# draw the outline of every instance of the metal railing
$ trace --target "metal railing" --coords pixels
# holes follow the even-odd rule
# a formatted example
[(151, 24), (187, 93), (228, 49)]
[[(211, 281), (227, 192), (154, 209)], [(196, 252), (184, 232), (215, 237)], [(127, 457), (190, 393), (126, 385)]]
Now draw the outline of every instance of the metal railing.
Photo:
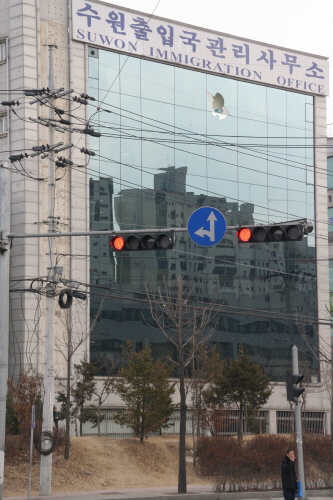
[[(122, 426), (114, 421), (114, 416), (117, 411), (126, 412), (126, 409), (114, 408), (106, 408), (101, 411), (104, 417), (100, 425), (100, 435), (117, 438), (128, 438), (134, 436), (132, 429), (126, 426)], [(212, 434), (230, 436), (237, 435), (239, 420), (239, 410), (220, 410), (220, 417), (224, 419), (224, 424), (215, 432), (208, 428), (204, 429), (200, 429), (200, 435), (208, 435)], [(258, 416), (254, 418), (243, 418), (243, 431), (247, 434), (267, 433), (268, 425), (268, 411), (260, 411)], [(147, 435), (165, 435), (178, 434), (180, 429), (180, 410), (174, 410), (169, 420), (169, 427), (154, 434), (150, 433)], [(92, 422), (84, 422), (82, 428), (82, 434), (86, 436), (98, 435), (97, 427), (93, 427)], [(189, 436), (192, 435), (193, 425), (193, 413), (191, 409), (188, 409), (187, 414), (186, 434)]]
[[(101, 431), (101, 435), (110, 437), (119, 438), (133, 437), (133, 433), (132, 429), (126, 426), (122, 426), (114, 421), (114, 416), (116, 412), (121, 411), (125, 412), (127, 409), (111, 408), (107, 408), (102, 410), (104, 418), (100, 425)], [(231, 436), (237, 434), (239, 422), (239, 410), (221, 410), (219, 415), (224, 424), (215, 429), (209, 427), (200, 429), (200, 435), (209, 435), (213, 434), (223, 436)], [(306, 434), (325, 435), (325, 412), (305, 411), (302, 414), (302, 431)], [(264, 434), (268, 432), (269, 416), (269, 412), (261, 410), (255, 418), (249, 418), (243, 417), (243, 431), (247, 434)], [(277, 434), (289, 434), (295, 432), (295, 421), (294, 412), (290, 411), (276, 411)], [(172, 414), (169, 421), (169, 427), (154, 434), (165, 435), (178, 434), (180, 425), (180, 410), (175, 410)], [(97, 427), (93, 427), (91, 422), (85, 422), (83, 425), (83, 435), (88, 436), (98, 435)], [(192, 435), (193, 423), (193, 414), (191, 408), (187, 412), (187, 435)], [(148, 435), (155, 435), (151, 433)]]
[[(114, 421), (114, 415), (120, 411), (125, 413), (127, 409), (113, 408), (107, 408), (102, 410), (102, 414), (104, 417), (100, 425), (101, 435), (116, 438), (126, 438), (134, 436), (133, 431), (130, 427), (122, 426)], [(150, 433), (147, 435), (178, 434), (180, 426), (180, 410), (175, 410), (172, 414), (169, 420), (169, 427), (165, 429), (162, 429), (158, 432), (154, 434)], [(93, 427), (91, 422), (84, 422), (82, 428), (82, 434), (85, 436), (90, 436), (97, 435), (98, 433), (97, 427)], [(191, 412), (188, 412), (187, 427), (187, 435), (192, 435), (192, 416)]]
[[(305, 411), (301, 413), (302, 421), (302, 432), (306, 434), (310, 434), (325, 435), (325, 412)], [(277, 411), (277, 434), (287, 434), (295, 432), (295, 416), (294, 412), (290, 411)]]
[[(225, 409), (217, 411), (217, 426), (211, 425), (211, 434), (222, 436), (232, 436), (237, 435), (241, 418), (239, 410), (233, 410)], [(244, 435), (261, 434), (266, 434), (268, 431), (268, 418), (269, 414), (268, 411), (260, 410), (257, 415), (253, 416), (242, 415), (242, 427)]]

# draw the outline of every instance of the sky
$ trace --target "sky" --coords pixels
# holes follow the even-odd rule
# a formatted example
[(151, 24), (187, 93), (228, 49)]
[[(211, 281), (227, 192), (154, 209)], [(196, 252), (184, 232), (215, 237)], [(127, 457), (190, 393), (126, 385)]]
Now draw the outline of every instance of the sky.
[(233, 0), (229, 1), (213, 0), (205, 0), (204, 2), (184, 0), (117, 0), (108, 3), (136, 10), (177, 21), (225, 33), (287, 48), (310, 53), (330, 58), (330, 95), (327, 99), (327, 132), (329, 136), (333, 136), (333, 29), (332, 25), (333, 13), (333, 0)]

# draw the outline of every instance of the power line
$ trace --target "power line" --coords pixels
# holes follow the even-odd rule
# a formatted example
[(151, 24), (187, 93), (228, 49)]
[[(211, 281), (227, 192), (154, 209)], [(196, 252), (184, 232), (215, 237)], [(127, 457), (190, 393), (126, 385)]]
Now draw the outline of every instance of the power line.
[[(208, 309), (213, 308), (221, 313), (228, 313), (232, 315), (237, 315), (255, 317), (262, 319), (271, 319), (279, 322), (284, 321), (289, 322), (293, 322), (296, 324), (309, 324), (311, 325), (320, 323), (329, 326), (333, 323), (326, 318), (313, 317), (302, 315), (298, 313), (282, 313), (281, 311), (274, 313), (271, 311), (246, 308), (239, 308), (234, 306), (222, 305), (214, 303), (210, 304), (205, 303), (204, 309)], [(149, 303), (148, 299), (144, 299), (135, 297), (124, 297), (123, 295), (107, 294), (98, 293), (88, 290), (84, 292), (92, 296), (113, 299), (119, 299), (123, 301), (128, 301), (137, 302), (143, 304), (147, 304)], [(12, 289), (11, 292), (21, 293), (30, 292), (39, 293), (38, 291), (29, 289)], [(198, 302), (193, 301), (193, 307), (198, 308)], [(54, 297), (55, 301), (59, 297)], [(96, 286), (92, 285), (90, 286), (94, 288)]]
[[(122, 164), (123, 164), (123, 163), (122, 162)], [(193, 186), (192, 185), (192, 187), (193, 187)]]
[[(236, 148), (240, 147), (241, 148), (246, 148), (248, 147), (242, 144), (234, 144), (234, 145), (227, 143), (224, 141), (222, 142), (220, 141), (216, 144), (212, 144), (218, 146), (220, 145), (227, 149), (230, 149), (226, 146), (231, 145)], [(265, 156), (261, 156), (253, 155), (248, 155), (251, 156), (267, 161), (269, 155), (266, 154)], [(142, 136), (138, 137), (131, 135), (128, 134), (130, 139), (143, 140)], [(159, 143), (159, 144), (163, 145), (160, 140), (154, 139), (156, 140), (149, 139), (150, 141)], [(202, 136), (207, 138), (210, 137), (202, 134), (195, 134), (198, 136)], [(289, 164), (291, 161), (295, 163), (294, 160), (290, 160), (290, 157), (286, 160)], [(298, 179), (290, 179), (296, 182), (303, 182)], [(172, 131), (171, 131), (163, 129), (165, 133), (172, 133)], [(205, 144), (201, 139), (198, 144), (205, 145)], [(291, 145), (287, 147), (290, 147), (294, 149), (296, 148), (292, 145)], [(113, 129), (113, 127), (107, 126), (109, 127), (104, 126), (104, 127)], [(170, 142), (174, 145), (175, 141), (174, 140)], [(155, 120), (158, 122), (156, 123), (161, 123), (160, 120)], [(309, 146), (312, 150), (313, 149), (313, 145)], [(127, 110), (124, 111), (129, 112), (129, 113), (134, 114), (133, 113)], [(274, 145), (273, 148), (277, 148), (277, 145)], [(276, 158), (278, 157), (270, 155), (271, 157)], [(149, 120), (156, 121), (153, 119), (149, 118)], [(192, 132), (186, 131), (187, 134)], [(171, 125), (166, 123), (166, 125), (171, 126)], [(304, 167), (298, 167), (301, 168), (304, 170)], [(234, 164), (234, 166), (239, 166), (236, 164)], [(118, 113), (119, 117), (120, 116), (122, 115)], [(141, 117), (143, 115), (137, 115)], [(181, 134), (182, 137), (185, 134)], [(145, 137), (144, 140), (148, 140)], [(310, 168), (313, 168), (312, 164)], [(282, 178), (285, 176), (279, 176)], [(302, 146), (298, 146), (300, 147), (305, 148)], [(250, 150), (255, 152), (255, 150)], [(183, 129), (181, 130), (185, 130), (187, 129)], [(276, 163), (280, 163), (282, 162), (278, 162)], [(255, 171), (257, 170), (251, 169)], [(325, 147), (326, 149), (326, 146), (322, 146)], [(296, 165), (295, 168), (297, 168)], [(122, 108), (117, 108), (120, 109)]]
[[(123, 162), (117, 161), (99, 154), (96, 154), (96, 156), (105, 160), (124, 166), (146, 173), (150, 175), (154, 175), (152, 173), (141, 167), (137, 167), (133, 165)], [(205, 196), (210, 197), (226, 198), (226, 203), (228, 199), (230, 204), (231, 201), (235, 201), (239, 203), (248, 203), (248, 201), (242, 200), (239, 198), (234, 198), (230, 196), (212, 191), (208, 191), (210, 192)], [(299, 215), (291, 214), (287, 212), (280, 210), (274, 210), (274, 213), (278, 214), (282, 214), (288, 217), (292, 217), (297, 219), (302, 217)], [(200, 187), (178, 181), (177, 180), (177, 184), (182, 185), (186, 188), (201, 189)], [(176, 201), (184, 203), (188, 203), (187, 199), (179, 195), (174, 196), (174, 201)], [(256, 204), (255, 205), (256, 209), (261, 208), (266, 211), (268, 210), (268, 207)], [(242, 218), (248, 222), (248, 217), (240, 215), (239, 213), (239, 217)], [(100, 175), (101, 175), (101, 171), (95, 171)], [(189, 202), (194, 205), (195, 207), (195, 202)], [(112, 178), (116, 178), (116, 176), (112, 175)], [(108, 176), (108, 173), (102, 175)], [(94, 171), (92, 168), (90, 171)], [(172, 201), (172, 196), (170, 196), (170, 197)], [(268, 223), (263, 221), (262, 221), (264, 223)]]
[[(115, 113), (113, 110), (113, 114), (122, 117), (124, 111), (129, 114), (131, 119), (138, 121), (140, 120), (133, 118), (133, 115), (143, 118), (151, 120), (154, 124), (154, 128), (161, 129), (162, 131), (173, 132), (156, 125), (161, 123), (165, 125), (179, 129), (187, 133), (188, 130), (170, 124), (162, 121), (153, 119), (136, 113), (126, 109), (113, 106), (119, 110), (119, 113)], [(224, 160), (217, 160), (216, 158), (212, 158), (208, 156), (197, 153), (191, 153), (192, 155), (218, 162), (219, 163), (239, 167), (239, 165), (234, 163), (229, 162)], [(134, 138), (137, 140), (145, 140), (149, 142), (155, 142), (152, 138), (148, 137), (136, 137), (132, 135), (127, 134), (130, 138)], [(248, 156), (267, 161), (268, 159), (268, 155), (265, 157), (254, 155), (248, 153)], [(229, 150), (229, 145), (222, 141), (220, 141), (218, 145), (223, 146), (223, 148)], [(189, 153), (188, 151), (177, 148), (176, 147), (172, 147), (173, 150)], [(285, 166), (285, 162), (271, 160), (272, 163), (280, 164)], [(262, 173), (263, 172), (252, 168), (246, 167), (248, 171), (249, 170), (256, 172)], [(277, 174), (271, 173), (271, 175), (280, 178), (286, 178), (286, 176), (282, 176)], [(161, 143), (156, 140), (161, 146), (169, 147), (168, 144)], [(296, 179), (288, 179), (296, 182), (303, 183), (303, 181)], [(293, 166), (293, 168), (299, 168), (304, 171), (304, 167)], [(237, 148), (242, 148), (242, 145), (238, 144), (234, 146)], [(202, 133), (201, 136), (209, 138)], [(174, 144), (174, 141), (170, 141), (170, 144)], [(313, 168), (315, 165), (307, 165)], [(108, 127), (102, 125), (102, 127), (107, 128), (112, 128)], [(233, 153), (238, 151), (231, 150)], [(142, 122), (147, 125), (147, 122)], [(104, 135), (106, 138), (107, 136), (105, 133)]]

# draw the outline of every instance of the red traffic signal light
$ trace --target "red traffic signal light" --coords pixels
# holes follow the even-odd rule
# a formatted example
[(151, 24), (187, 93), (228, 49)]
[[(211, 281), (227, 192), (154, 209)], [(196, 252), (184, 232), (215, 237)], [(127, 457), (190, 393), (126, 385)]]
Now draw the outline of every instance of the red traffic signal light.
[(164, 233), (149, 233), (143, 234), (139, 233), (133, 234), (125, 234), (113, 236), (110, 242), (110, 247), (115, 251), (127, 251), (160, 250), (173, 249), (175, 242), (175, 233), (172, 231)]
[(237, 235), (240, 241), (243, 242), (247, 242), (251, 239), (252, 235), (252, 232), (250, 228), (244, 227), (237, 231)]
[(262, 226), (258, 225), (238, 227), (236, 235), (241, 243), (257, 243), (270, 242), (293, 241), (301, 241), (305, 232), (304, 223), (286, 223), (282, 224), (266, 225)]
[(110, 245), (113, 249), (118, 250), (118, 251), (123, 249), (125, 245), (125, 239), (121, 236), (116, 236), (110, 241)]

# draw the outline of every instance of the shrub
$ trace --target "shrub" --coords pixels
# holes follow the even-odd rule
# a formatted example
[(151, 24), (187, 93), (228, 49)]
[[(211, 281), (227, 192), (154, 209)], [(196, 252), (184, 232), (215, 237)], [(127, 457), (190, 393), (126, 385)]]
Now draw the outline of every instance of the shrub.
[[(9, 408), (12, 413), (11, 418), (11, 424), (17, 422), (18, 426), (18, 433), (26, 439), (29, 439), (30, 433), (32, 406), (35, 405), (36, 421), (41, 420), (42, 402), (41, 393), (42, 395), (42, 386), (41, 379), (35, 375), (31, 375), (29, 371), (21, 371), (16, 384), (12, 379), (7, 381), (9, 397), (7, 399), (7, 404), (9, 404)], [(9, 430), (13, 431), (13, 425), (11, 425)]]
[[(25, 435), (13, 435), (7, 434), (5, 444), (5, 459), (7, 464), (13, 464), (29, 462), (30, 454), (30, 436), (28, 440)], [(53, 434), (57, 436), (56, 445), (54, 453), (59, 455), (63, 454), (63, 450), (65, 442), (65, 427), (60, 426), (57, 433), (55, 426), (53, 429)], [(40, 459), (40, 455), (33, 445), (33, 463), (39, 463)], [(37, 423), (34, 433), (40, 433), (42, 429), (41, 427), (41, 423)]]
[(329, 436), (304, 435), (303, 439), (305, 472), (306, 482), (308, 488), (331, 488), (333, 485), (332, 458), (331, 442)]
[[(222, 437), (202, 438), (198, 440), (197, 461), (200, 473), (205, 476), (215, 477), (216, 483), (215, 488), (217, 492), (226, 491), (237, 491), (281, 489), (281, 479), (280, 464), (287, 448), (293, 448), (297, 457), (297, 448), (295, 436), (265, 435), (257, 435), (240, 444), (234, 437)], [(332, 487), (333, 481), (331, 444), (329, 436), (315, 436), (305, 435), (304, 440), (304, 462), (306, 485), (307, 489), (322, 487)]]
[(15, 435), (19, 434), (19, 421), (15, 412), (14, 405), (13, 396), (12, 392), (9, 390), (7, 391), (6, 404), (6, 434)]

